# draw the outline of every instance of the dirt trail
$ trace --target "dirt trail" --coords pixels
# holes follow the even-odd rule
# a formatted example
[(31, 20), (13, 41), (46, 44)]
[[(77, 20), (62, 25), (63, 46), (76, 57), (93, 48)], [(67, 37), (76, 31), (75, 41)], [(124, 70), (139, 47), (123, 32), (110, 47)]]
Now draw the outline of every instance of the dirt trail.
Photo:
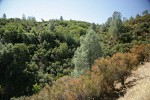
[(127, 78), (126, 83), (127, 88), (126, 93), (124, 96), (125, 97), (121, 97), (117, 100), (150, 100), (150, 62), (148, 63), (146, 63), (140, 67), (135, 71), (134, 70), (131, 76)]

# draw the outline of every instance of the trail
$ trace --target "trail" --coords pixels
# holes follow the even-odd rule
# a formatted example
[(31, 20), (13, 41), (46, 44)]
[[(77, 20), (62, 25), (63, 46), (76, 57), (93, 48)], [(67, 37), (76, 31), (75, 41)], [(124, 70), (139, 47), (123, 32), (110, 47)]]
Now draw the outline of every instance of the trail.
[(126, 85), (127, 89), (125, 94), (124, 97), (121, 97), (117, 100), (150, 100), (150, 62), (148, 63), (146, 63), (138, 68), (137, 70), (133, 71), (131, 76), (127, 78), (126, 83)]

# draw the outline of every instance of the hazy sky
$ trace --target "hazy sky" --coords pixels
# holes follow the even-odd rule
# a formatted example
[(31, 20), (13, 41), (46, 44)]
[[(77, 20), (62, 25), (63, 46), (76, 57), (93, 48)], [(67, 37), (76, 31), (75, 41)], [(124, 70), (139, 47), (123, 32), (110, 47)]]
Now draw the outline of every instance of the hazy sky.
[(22, 16), (23, 12), (26, 16), (32, 16), (36, 17), (37, 20), (40, 20), (42, 17), (44, 20), (55, 19), (59, 19), (61, 15), (64, 19), (69, 20), (69, 19), (87, 21), (87, 22), (104, 23), (107, 19), (109, 17), (113, 15), (111, 14), (115, 11), (117, 11), (121, 12), (123, 17), (127, 17), (128, 18), (131, 16), (135, 16), (136, 14), (140, 14), (145, 10), (149, 10), (149, 14), (150, 12), (150, 0), (0, 0), (0, 16), (2, 16), (5, 12), (8, 18), (13, 17), (11, 18), (17, 17), (22, 18)]

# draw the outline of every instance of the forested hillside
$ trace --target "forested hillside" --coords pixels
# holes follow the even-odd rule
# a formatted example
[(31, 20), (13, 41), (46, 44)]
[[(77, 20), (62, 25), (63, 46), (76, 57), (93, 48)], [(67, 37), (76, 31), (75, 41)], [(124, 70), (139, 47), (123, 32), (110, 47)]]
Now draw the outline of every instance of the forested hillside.
[[(71, 90), (67, 90), (72, 94), (72, 98), (76, 95), (83, 98), (88, 99), (94, 98), (96, 99), (100, 98), (104, 98), (104, 94), (109, 93), (114, 90), (114, 83), (117, 81), (121, 82), (123, 86), (124, 84), (125, 77), (129, 75), (130, 73), (139, 63), (149, 59), (150, 55), (149, 51), (150, 49), (150, 14), (148, 14), (146, 9), (141, 15), (137, 14), (135, 18), (131, 17), (130, 19), (123, 18), (120, 12), (115, 11), (109, 19), (103, 24), (98, 24), (72, 20), (64, 20), (62, 16), (58, 19), (52, 19), (48, 21), (43, 21), (43, 18), (41, 22), (36, 21), (36, 18), (31, 16), (27, 17), (23, 15), (22, 19), (16, 18), (7, 18), (7, 15), (5, 13), (0, 20), (0, 99), (7, 100), (13, 97), (28, 96), (38, 92), (46, 86), (52, 88), (50, 93), (51, 99), (49, 100), (61, 100), (65, 98), (64, 96), (69, 96), (64, 91), (70, 87), (75, 87)], [(61, 87), (59, 91), (57, 86)], [(103, 85), (105, 88), (101, 89)], [(94, 63), (95, 59), (96, 61), (95, 65)], [(78, 84), (79, 81), (82, 84)], [(56, 93), (57, 90), (60, 93)], [(66, 100), (72, 100), (71, 98)], [(63, 92), (65, 94), (62, 96)], [(62, 83), (62, 87), (60, 86)], [(83, 87), (84, 89), (80, 88)]]

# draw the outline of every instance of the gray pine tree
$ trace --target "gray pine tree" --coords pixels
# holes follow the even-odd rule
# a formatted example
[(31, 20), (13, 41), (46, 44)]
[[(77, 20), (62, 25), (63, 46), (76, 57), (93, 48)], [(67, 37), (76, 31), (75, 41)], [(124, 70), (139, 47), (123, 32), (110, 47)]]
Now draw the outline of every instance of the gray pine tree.
[(111, 24), (110, 22), (109, 33), (111, 33), (115, 38), (116, 36), (116, 38), (120, 35), (122, 26), (122, 22), (121, 18), (122, 16), (120, 12), (115, 11), (113, 14)]
[(53, 30), (54, 32), (55, 26), (54, 20), (51, 20), (49, 24), (49, 28), (52, 32)]
[(74, 71), (73, 70), (72, 75), (76, 77), (80, 75), (83, 75), (85, 71), (86, 70), (90, 70), (92, 65), (93, 65), (95, 59), (96, 59), (101, 56), (101, 49), (99, 41), (98, 36), (93, 30), (89, 30), (87, 34), (83, 37), (81, 37), (80, 41), (80, 45), (82, 45), (78, 48), (77, 49), (75, 53), (73, 58), (73, 62), (75, 66)]
[(4, 13), (2, 17), (5, 19), (6, 19), (6, 14)]

